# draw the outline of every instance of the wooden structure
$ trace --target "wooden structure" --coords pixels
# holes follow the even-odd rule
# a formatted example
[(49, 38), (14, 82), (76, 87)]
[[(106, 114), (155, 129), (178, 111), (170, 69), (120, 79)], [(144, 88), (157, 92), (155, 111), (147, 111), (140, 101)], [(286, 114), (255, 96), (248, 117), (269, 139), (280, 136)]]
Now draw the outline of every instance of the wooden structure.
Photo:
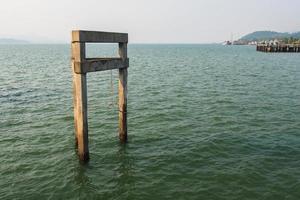
[[(72, 31), (72, 60), (73, 82), (73, 93), (74, 115), (74, 120), (76, 144), (78, 149), (79, 159), (85, 161), (89, 159), (88, 134), (88, 120), (87, 113), (88, 115), (87, 94), (87, 73), (92, 72), (116, 69), (119, 69), (119, 137), (122, 142), (127, 142), (127, 73), (127, 69), (129, 66), (129, 60), (127, 57), (127, 53), (128, 33), (122, 33), (101, 32), (91, 31), (85, 31), (79, 30), (77, 31)], [(115, 58), (86, 58), (85, 43), (119, 43), (119, 57)]]
[(298, 52), (299, 54), (300, 50), (300, 44), (280, 44), (276, 45), (264, 44), (259, 44), (256, 46), (256, 50), (258, 51), (267, 52)]

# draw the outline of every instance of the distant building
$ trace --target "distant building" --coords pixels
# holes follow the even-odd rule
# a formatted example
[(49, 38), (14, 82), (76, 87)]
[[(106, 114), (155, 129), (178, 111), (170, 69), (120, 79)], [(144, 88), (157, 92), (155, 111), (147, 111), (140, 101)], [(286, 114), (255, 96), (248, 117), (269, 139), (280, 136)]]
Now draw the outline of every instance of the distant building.
[(249, 44), (247, 45), (257, 45), (257, 41), (251, 41), (247, 43)]

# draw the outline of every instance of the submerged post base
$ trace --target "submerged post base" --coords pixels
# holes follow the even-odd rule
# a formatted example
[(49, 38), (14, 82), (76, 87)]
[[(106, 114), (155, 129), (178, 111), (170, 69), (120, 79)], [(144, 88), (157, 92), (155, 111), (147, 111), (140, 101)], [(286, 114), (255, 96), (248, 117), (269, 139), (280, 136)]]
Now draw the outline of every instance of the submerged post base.
[(85, 152), (87, 153), (79, 154), (78, 152), (78, 154), (80, 161), (86, 162), (89, 161), (90, 157), (89, 156), (89, 152)]

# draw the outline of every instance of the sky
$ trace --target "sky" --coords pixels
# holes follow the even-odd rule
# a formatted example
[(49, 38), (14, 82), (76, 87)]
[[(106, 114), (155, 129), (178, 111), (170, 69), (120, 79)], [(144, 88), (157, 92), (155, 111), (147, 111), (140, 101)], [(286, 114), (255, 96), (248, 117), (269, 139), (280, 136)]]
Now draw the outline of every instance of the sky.
[(71, 37), (70, 30), (93, 30), (102, 31), (125, 32), (129, 33), (129, 43), (209, 43), (220, 42), (231, 39), (231, 34), (235, 40), (248, 33), (259, 30), (271, 30), (285, 32), (293, 32), (300, 31), (300, 0), (0, 0), (0, 22), (1, 26), (0, 31), (0, 38), (11, 38), (27, 40), (37, 43), (69, 43)]

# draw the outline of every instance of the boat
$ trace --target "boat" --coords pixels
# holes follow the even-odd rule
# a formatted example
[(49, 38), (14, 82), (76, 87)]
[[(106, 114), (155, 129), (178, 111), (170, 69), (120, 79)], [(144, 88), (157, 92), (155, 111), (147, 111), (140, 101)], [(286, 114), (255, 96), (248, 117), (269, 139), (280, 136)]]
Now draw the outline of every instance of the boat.
[(232, 42), (230, 41), (226, 41), (221, 44), (223, 45), (232, 45)]

